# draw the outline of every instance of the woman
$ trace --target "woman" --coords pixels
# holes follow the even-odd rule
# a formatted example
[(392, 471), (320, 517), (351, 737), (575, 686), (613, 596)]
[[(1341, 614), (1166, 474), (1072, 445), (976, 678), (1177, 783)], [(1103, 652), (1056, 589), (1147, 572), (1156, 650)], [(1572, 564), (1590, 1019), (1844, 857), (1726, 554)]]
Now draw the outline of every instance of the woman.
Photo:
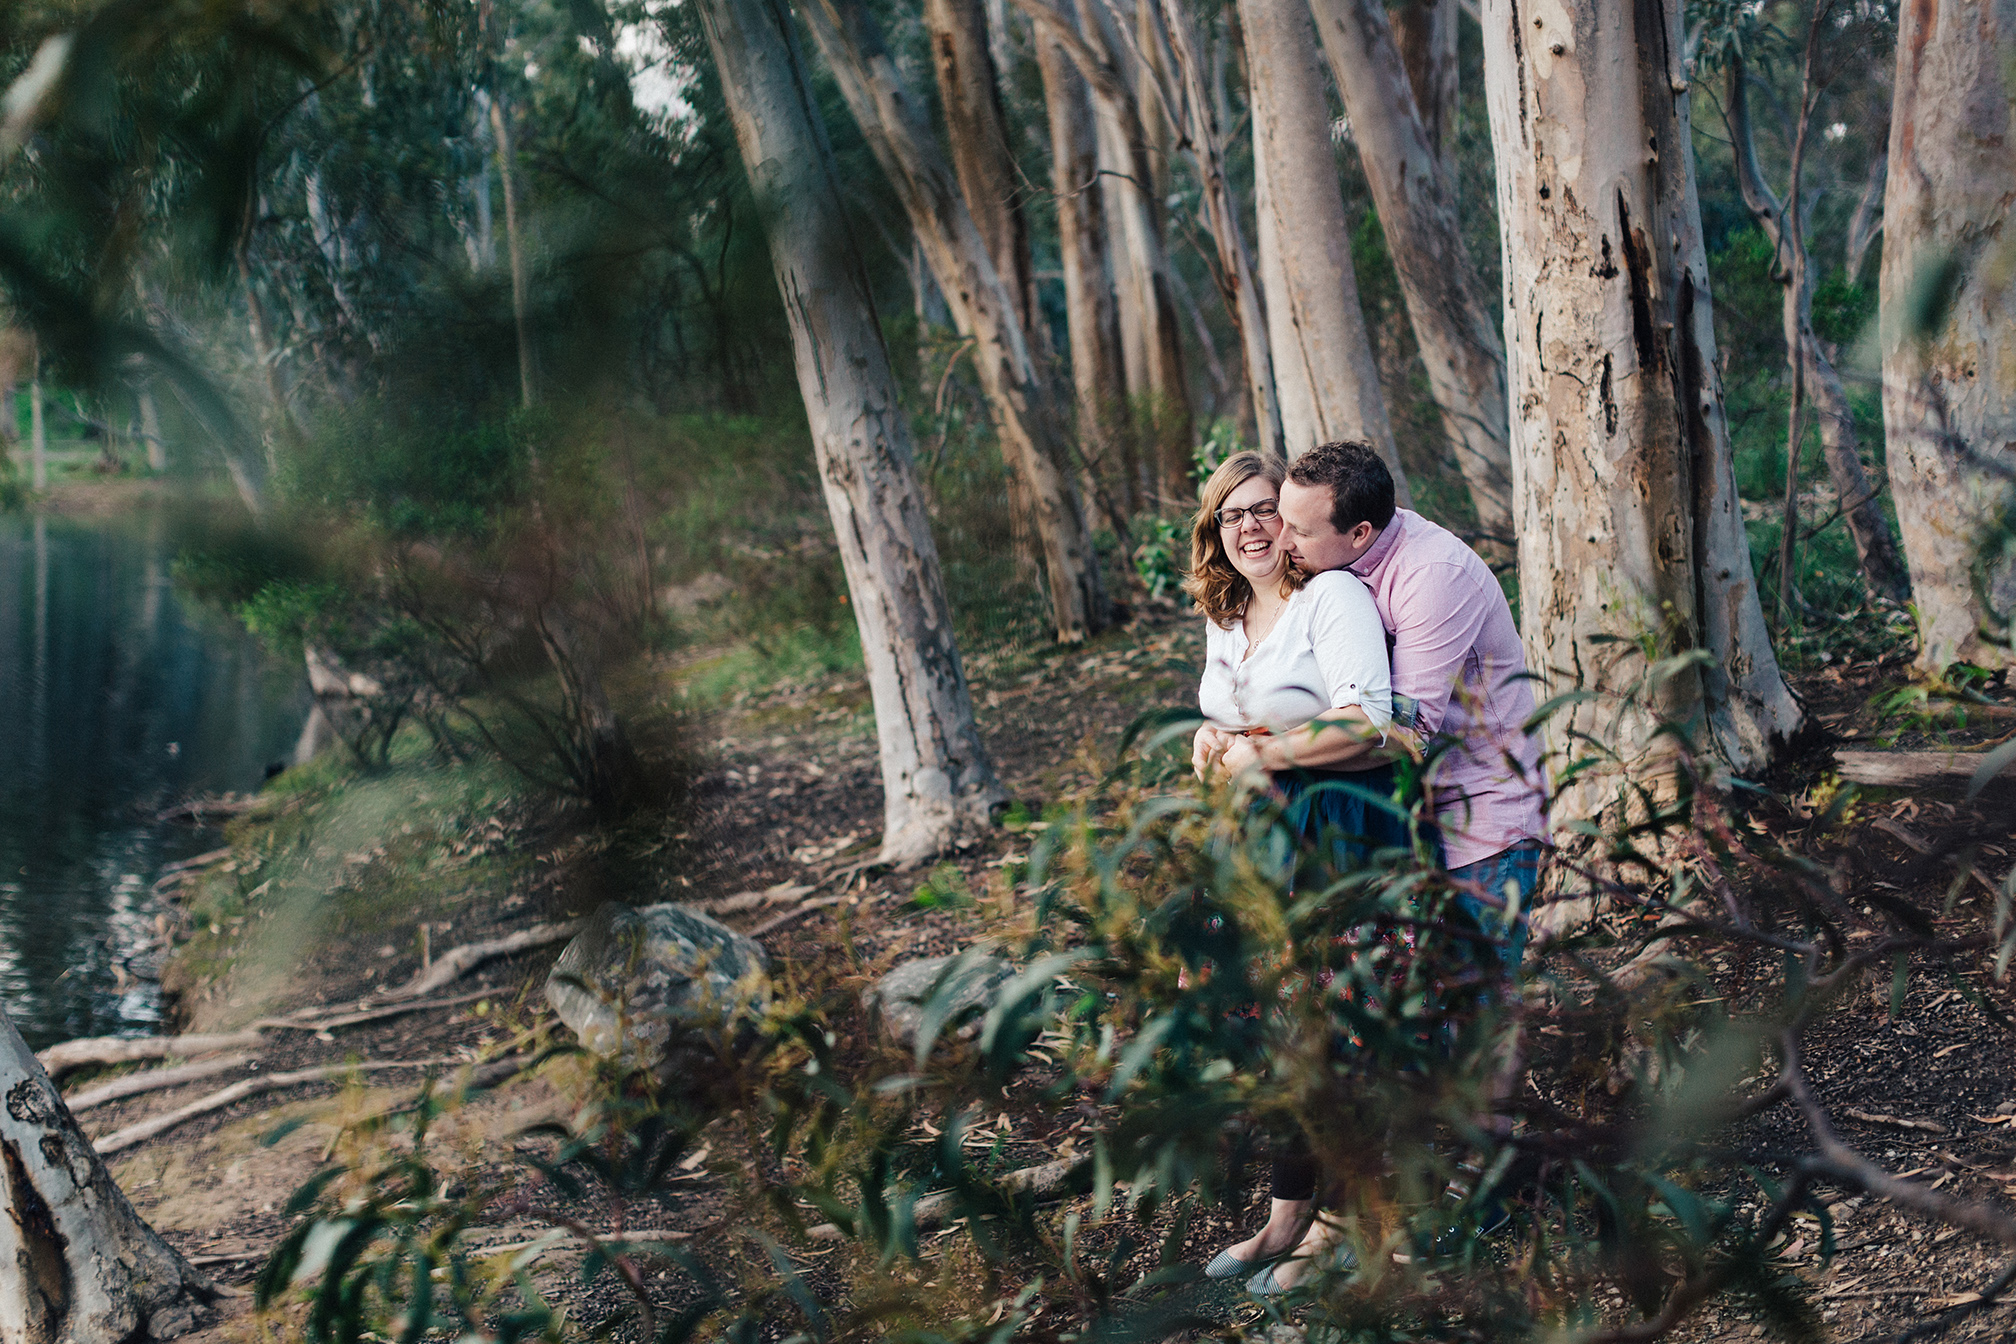
[[(1254, 451), (1229, 457), (1205, 483), (1192, 534), (1192, 566), (1185, 587), (1207, 617), (1207, 652), (1199, 699), (1207, 721), (1193, 740), (1193, 765), (1203, 779), (1223, 774), (1226, 750), (1243, 735), (1272, 734), (1291, 744), (1299, 734), (1357, 732), (1382, 736), (1391, 719), (1392, 701), (1385, 632), (1368, 589), (1354, 575), (1340, 570), (1307, 577), (1292, 566), (1281, 539), (1278, 497), (1283, 465)], [(1282, 771), (1267, 781), (1287, 820), (1307, 845), (1327, 837), (1338, 870), (1354, 866), (1373, 849), (1409, 843), (1403, 822), (1365, 797), (1393, 792), (1392, 766), (1349, 772)], [(1286, 1291), (1304, 1271), (1310, 1257), (1328, 1238), (1327, 1229), (1308, 1227), (1316, 1193), (1317, 1164), (1297, 1140), (1275, 1150), (1270, 1218), (1261, 1232), (1220, 1252), (1205, 1271), (1216, 1279), (1257, 1270), (1248, 1286), (1261, 1295)], [(1296, 1246), (1306, 1228), (1311, 1236), (1288, 1261), (1271, 1264)], [(1357, 789), (1316, 788), (1327, 781), (1347, 782)]]

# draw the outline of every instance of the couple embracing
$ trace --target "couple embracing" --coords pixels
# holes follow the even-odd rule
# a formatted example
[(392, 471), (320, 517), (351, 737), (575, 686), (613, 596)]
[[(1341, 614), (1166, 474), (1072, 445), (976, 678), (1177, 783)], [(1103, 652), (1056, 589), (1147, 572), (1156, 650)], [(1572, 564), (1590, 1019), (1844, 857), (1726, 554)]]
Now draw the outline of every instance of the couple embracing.
[[(1331, 443), (1311, 449), (1289, 465), (1252, 451), (1232, 455), (1207, 480), (1193, 528), (1189, 591), (1209, 620), (1200, 706), (1207, 721), (1194, 738), (1193, 763), (1200, 776), (1263, 783), (1284, 803), (1287, 818), (1307, 844), (1326, 834), (1350, 836), (1358, 852), (1409, 843), (1402, 823), (1353, 791), (1313, 788), (1324, 780), (1347, 780), (1376, 795), (1393, 790), (1393, 760), (1442, 744), (1427, 785), (1443, 860), (1460, 891), (1516, 898), (1523, 911), (1537, 884), (1545, 837), (1540, 746), (1525, 728), (1535, 709), (1522, 648), (1507, 599), (1487, 564), (1455, 534), (1396, 504), (1393, 477), (1373, 449), (1361, 443)], [(1286, 1291), (1305, 1271), (1328, 1229), (1310, 1220), (1318, 1175), (1309, 1155), (1292, 1147), (1276, 1153), (1270, 1221), (1257, 1235), (1225, 1249), (1206, 1271), (1219, 1278), (1259, 1268), (1250, 1286), (1259, 1294)], [(1506, 971), (1516, 970), (1525, 939), (1523, 920), (1507, 939)], [(1474, 919), (1485, 917), (1486, 902), (1475, 895), (1458, 895)]]

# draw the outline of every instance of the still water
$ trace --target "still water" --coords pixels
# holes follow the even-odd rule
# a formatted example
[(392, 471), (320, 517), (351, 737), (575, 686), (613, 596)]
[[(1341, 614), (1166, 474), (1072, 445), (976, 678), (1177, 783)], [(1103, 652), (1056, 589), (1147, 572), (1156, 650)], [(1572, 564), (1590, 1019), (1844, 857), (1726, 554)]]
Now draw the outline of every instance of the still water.
[(304, 718), (307, 698), (301, 666), (270, 656), (236, 623), (177, 594), (170, 579), (176, 545), (161, 513), (152, 510), (121, 518), (91, 520), (0, 512), (0, 1005), (34, 1048), (85, 1034), (150, 1034), (160, 1022), (158, 904), (150, 889), (162, 865), (221, 844), (217, 832), (157, 824), (152, 818), (163, 806), (192, 793), (256, 788), (268, 763), (287, 759)]

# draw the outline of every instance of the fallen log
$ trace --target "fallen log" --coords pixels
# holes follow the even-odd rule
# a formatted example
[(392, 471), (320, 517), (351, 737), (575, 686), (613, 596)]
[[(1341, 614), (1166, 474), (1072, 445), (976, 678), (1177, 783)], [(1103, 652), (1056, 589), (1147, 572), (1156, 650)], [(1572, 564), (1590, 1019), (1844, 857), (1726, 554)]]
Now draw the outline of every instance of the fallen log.
[(254, 1062), (256, 1057), (247, 1053), (235, 1053), (211, 1059), (132, 1074), (65, 1099), (66, 1104), (73, 1115), (123, 1098), (177, 1086), (237, 1069)]
[(94, 1138), (91, 1143), (101, 1156), (111, 1156), (201, 1116), (223, 1108), (246, 1098), (287, 1087), (332, 1080), (356, 1073), (405, 1068), (432, 1068), (456, 1065), (464, 1061), (435, 1059), (416, 1061), (362, 1061), (259, 1076), (242, 1080), (172, 1111), (134, 1123), (101, 1138)]
[(386, 1001), (406, 1000), (433, 992), (461, 977), (476, 966), (493, 959), (543, 947), (572, 938), (584, 921), (574, 920), (559, 924), (537, 925), (500, 938), (459, 946), (440, 956), (404, 985), (387, 992)]
[[(1043, 1196), (1061, 1192), (1091, 1175), (1092, 1164), (1089, 1158), (1066, 1158), (1008, 1173), (991, 1183), (1005, 1192)], [(955, 1206), (956, 1192), (944, 1191), (918, 1199), (912, 1210), (914, 1226), (920, 1231), (937, 1226)], [(843, 1239), (846, 1234), (838, 1225), (828, 1223), (810, 1228), (808, 1234), (813, 1240), (834, 1241)]]
[(81, 1067), (141, 1062), (172, 1057), (197, 1056), (232, 1050), (254, 1049), (263, 1043), (263, 1037), (258, 1030), (246, 1030), (233, 1033), (131, 1038), (111, 1037), (83, 1038), (59, 1043), (37, 1053), (37, 1059), (53, 1080)]
[(1857, 784), (1893, 787), (1915, 787), (1943, 785), (1964, 787), (1984, 761), (1984, 753), (1960, 751), (1840, 751), (1835, 752), (1836, 767), (1843, 779)]

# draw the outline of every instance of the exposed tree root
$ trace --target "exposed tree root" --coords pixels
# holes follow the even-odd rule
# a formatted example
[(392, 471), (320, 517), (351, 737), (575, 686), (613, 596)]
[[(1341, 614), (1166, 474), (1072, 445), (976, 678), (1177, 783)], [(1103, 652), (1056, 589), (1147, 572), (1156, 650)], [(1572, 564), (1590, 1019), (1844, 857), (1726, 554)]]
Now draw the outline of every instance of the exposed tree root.
[(223, 1108), (245, 1098), (287, 1087), (341, 1078), (353, 1073), (405, 1068), (411, 1070), (459, 1065), (462, 1061), (436, 1059), (413, 1061), (362, 1061), (259, 1076), (242, 1080), (172, 1111), (135, 1123), (91, 1142), (101, 1156), (111, 1156), (201, 1116)]
[(459, 946), (438, 957), (410, 981), (386, 994), (388, 1002), (412, 999), (435, 991), (459, 978), (478, 965), (492, 959), (547, 946), (570, 939), (581, 927), (583, 921), (575, 920), (559, 924), (541, 924), (500, 938)]
[(255, 1049), (265, 1039), (257, 1029), (231, 1033), (142, 1038), (85, 1038), (59, 1043), (37, 1053), (36, 1057), (53, 1080), (84, 1066), (125, 1064), (174, 1057), (188, 1057), (232, 1050)]
[(201, 1061), (128, 1075), (64, 1100), (73, 1115), (123, 1098), (178, 1086), (246, 1066), (255, 1060), (255, 1055), (239, 1052)]

